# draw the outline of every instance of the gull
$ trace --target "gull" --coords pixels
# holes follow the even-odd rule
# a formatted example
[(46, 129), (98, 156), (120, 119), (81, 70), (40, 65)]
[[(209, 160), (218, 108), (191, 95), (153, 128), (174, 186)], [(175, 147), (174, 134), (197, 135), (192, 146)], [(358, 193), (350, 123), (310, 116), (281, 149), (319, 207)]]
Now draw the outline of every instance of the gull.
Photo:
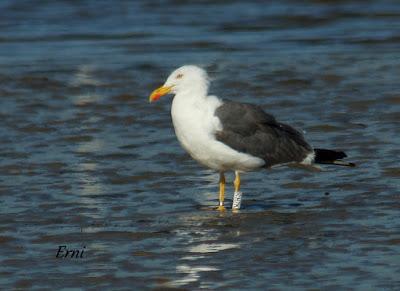
[(234, 187), (236, 198), (232, 206), (233, 211), (240, 208), (241, 195), (240, 188), (241, 184), (240, 173), (281, 165), (292, 164), (310, 165), (319, 164), (329, 164), (354, 167), (353, 163), (342, 161), (347, 155), (341, 151), (313, 148), (304, 138), (301, 132), (286, 124), (277, 121), (273, 115), (267, 113), (259, 106), (247, 103), (242, 103), (221, 99), (213, 95), (208, 95), (209, 79), (207, 72), (203, 69), (194, 65), (185, 65), (173, 71), (162, 86), (152, 92), (148, 101), (153, 102), (168, 94), (174, 95), (171, 110), (172, 120), (176, 136), (182, 147), (189, 153), (192, 158), (201, 164), (219, 173), (219, 204), (217, 209), (221, 211), (226, 210), (224, 205), (225, 191), (225, 171), (235, 171)]

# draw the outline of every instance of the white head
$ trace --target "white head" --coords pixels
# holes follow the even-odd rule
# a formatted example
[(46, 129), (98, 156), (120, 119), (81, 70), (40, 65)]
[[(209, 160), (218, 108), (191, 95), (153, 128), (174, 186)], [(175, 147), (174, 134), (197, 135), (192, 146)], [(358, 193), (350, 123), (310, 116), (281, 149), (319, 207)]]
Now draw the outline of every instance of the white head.
[(177, 95), (183, 93), (198, 94), (204, 96), (207, 94), (208, 86), (209, 82), (208, 77), (206, 71), (199, 67), (194, 65), (185, 65), (173, 71), (167, 79), (163, 86), (153, 91), (149, 99), (150, 102), (158, 100), (161, 97), (169, 93)]

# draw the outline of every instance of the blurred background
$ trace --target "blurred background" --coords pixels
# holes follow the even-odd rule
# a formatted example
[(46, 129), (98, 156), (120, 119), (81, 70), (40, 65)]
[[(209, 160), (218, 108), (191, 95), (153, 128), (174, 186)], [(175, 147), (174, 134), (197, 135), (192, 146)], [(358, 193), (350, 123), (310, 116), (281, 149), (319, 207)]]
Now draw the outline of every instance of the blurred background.
[[(1, 0), (0, 6), (0, 286), (6, 290), (16, 289), (109, 288), (123, 290), (135, 288), (172, 289), (320, 289), (398, 290), (400, 286), (400, 186), (400, 140), (399, 136), (400, 98), (400, 2), (393, 0), (374, 1), (328, 0), (291, 1), (179, 0), (95, 1)], [(353, 169), (327, 167), (319, 173), (282, 168), (243, 175), (243, 209), (237, 214), (216, 212), (218, 174), (198, 166), (180, 147), (174, 135), (169, 113), (171, 98), (165, 97), (155, 104), (148, 104), (149, 93), (164, 82), (170, 72), (183, 64), (197, 64), (207, 69), (212, 79), (211, 93), (225, 98), (259, 104), (278, 119), (299, 128), (314, 146), (345, 150), (358, 167)], [(86, 246), (84, 259), (55, 259), (59, 244), (75, 250)], [(227, 188), (229, 205), (233, 188)]]

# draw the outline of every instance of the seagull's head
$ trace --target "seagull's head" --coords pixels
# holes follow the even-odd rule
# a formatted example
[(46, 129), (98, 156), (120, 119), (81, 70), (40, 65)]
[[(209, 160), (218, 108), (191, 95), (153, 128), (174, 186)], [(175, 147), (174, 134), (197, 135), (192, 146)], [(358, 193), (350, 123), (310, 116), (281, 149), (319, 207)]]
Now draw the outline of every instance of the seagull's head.
[(205, 70), (197, 66), (193, 65), (185, 65), (173, 71), (167, 79), (163, 86), (160, 87), (152, 92), (149, 98), (149, 101), (152, 102), (157, 100), (161, 97), (167, 94), (177, 94), (186, 92), (196, 94), (196, 93), (205, 95), (207, 93), (208, 85), (208, 76)]

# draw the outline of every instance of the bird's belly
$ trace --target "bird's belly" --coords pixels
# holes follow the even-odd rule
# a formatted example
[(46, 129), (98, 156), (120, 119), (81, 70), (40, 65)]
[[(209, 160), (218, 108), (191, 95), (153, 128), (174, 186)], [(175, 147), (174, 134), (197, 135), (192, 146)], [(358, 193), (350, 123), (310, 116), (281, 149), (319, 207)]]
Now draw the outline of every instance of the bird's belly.
[(212, 169), (219, 171), (235, 170), (244, 171), (250, 171), (263, 166), (265, 163), (262, 159), (243, 153), (238, 152), (235, 150), (216, 140), (212, 134), (208, 133), (200, 127), (192, 124), (192, 126), (186, 123), (185, 125), (180, 124), (178, 127), (174, 125), (177, 138), (184, 149), (190, 154), (192, 158), (196, 160), (200, 163)]

